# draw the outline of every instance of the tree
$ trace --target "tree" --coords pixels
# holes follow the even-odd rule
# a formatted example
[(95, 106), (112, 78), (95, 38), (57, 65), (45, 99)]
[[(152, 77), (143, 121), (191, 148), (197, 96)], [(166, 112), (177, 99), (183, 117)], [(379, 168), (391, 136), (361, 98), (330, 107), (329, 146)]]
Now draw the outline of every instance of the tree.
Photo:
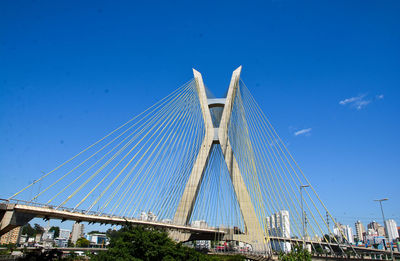
[(12, 243), (8, 243), (6, 247), (7, 247), (7, 249), (11, 254), (16, 248), (16, 244)]
[(115, 237), (111, 237), (111, 241), (107, 252), (102, 252), (92, 258), (94, 260), (99, 260), (103, 261), (112, 260), (145, 260), (149, 261), (158, 260), (197, 260), (201, 261), (205, 260), (220, 260), (219, 258), (205, 255), (198, 252), (192, 248), (186, 247), (179, 243), (176, 243), (170, 239), (165, 231), (153, 230), (155, 229), (139, 226), (134, 227), (134, 226), (127, 224), (116, 233)]
[(57, 226), (53, 226), (49, 229), (49, 233), (50, 232), (54, 231), (54, 238), (58, 238), (60, 234), (60, 228)]
[(27, 224), (22, 227), (22, 234), (24, 235), (28, 235), (26, 236), (31, 237), (35, 236), (36, 231), (32, 227), (28, 222)]
[(106, 233), (107, 238), (111, 241), (111, 240), (116, 238), (117, 236), (118, 238), (119, 233), (118, 231), (110, 228), (110, 229), (107, 230)]
[(71, 239), (68, 239), (67, 246), (69, 247), (73, 247), (76, 246), (72, 243)]
[(285, 253), (281, 252), (279, 255), (279, 260), (284, 261), (311, 261), (311, 254), (305, 249), (301, 246), (299, 245), (295, 245), (290, 253)]
[(317, 254), (323, 254), (324, 252), (324, 250), (321, 245), (316, 245), (314, 248), (314, 252)]
[(331, 235), (325, 234), (323, 240), (325, 242), (330, 243), (328, 242), (334, 243), (339, 242), (339, 238), (335, 236)]
[(35, 235), (38, 234), (43, 234), (44, 230), (43, 227), (36, 223), (34, 225)]
[(44, 231), (43, 226), (42, 228), (39, 224), (35, 223), (33, 228), (28, 222), (27, 224), (22, 227), (22, 234), (29, 236), (27, 237), (32, 237), (38, 234), (42, 234)]
[(89, 247), (90, 245), (90, 241), (85, 238), (81, 237), (83, 238), (79, 238), (76, 242), (76, 247)]

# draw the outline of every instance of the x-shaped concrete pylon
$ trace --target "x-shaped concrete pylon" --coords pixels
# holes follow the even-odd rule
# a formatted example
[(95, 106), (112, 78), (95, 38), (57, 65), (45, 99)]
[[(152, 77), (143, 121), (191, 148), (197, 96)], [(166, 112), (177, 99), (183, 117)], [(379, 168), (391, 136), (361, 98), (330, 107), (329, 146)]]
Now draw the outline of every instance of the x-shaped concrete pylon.
[[(228, 134), (228, 128), (237, 91), (242, 67), (241, 66), (233, 72), (226, 99), (224, 103), (219, 100), (214, 102), (207, 97), (202, 77), (200, 73), (194, 69), (193, 70), (198, 95), (205, 126), (205, 135), (185, 188), (176, 211), (174, 219), (174, 224), (188, 224), (191, 217), (197, 195), (199, 191), (206, 165), (210, 156), (211, 147), (219, 144), (221, 147), (239, 205), (245, 226), (244, 234), (232, 235), (234, 240), (250, 243), (255, 251), (266, 251), (267, 247), (265, 243), (264, 232), (257, 217), (252, 201), (242, 176), (236, 159), (232, 149)], [(217, 103), (224, 108), (219, 126), (219, 128), (214, 128), (210, 111), (210, 106), (215, 105)]]

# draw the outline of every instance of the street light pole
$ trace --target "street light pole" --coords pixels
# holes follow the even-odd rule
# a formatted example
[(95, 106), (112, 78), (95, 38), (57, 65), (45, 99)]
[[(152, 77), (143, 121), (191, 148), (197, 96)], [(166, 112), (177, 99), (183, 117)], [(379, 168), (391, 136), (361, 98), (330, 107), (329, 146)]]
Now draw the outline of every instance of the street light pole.
[(302, 220), (302, 226), (303, 246), (304, 248), (305, 242), (305, 226), (304, 217), (303, 200), (302, 189), (305, 188), (309, 187), (309, 185), (300, 185), (300, 189), (301, 203)]
[(380, 203), (380, 205), (383, 221), (384, 226), (385, 230), (386, 233), (389, 241), (389, 244), (391, 255), (392, 260), (395, 260), (393, 254), (392, 246), (389, 238), (388, 231), (385, 221), (384, 211), (383, 210), (382, 201), (387, 201), (388, 199), (389, 198), (385, 198), (381, 199), (373, 200), (376, 201)]

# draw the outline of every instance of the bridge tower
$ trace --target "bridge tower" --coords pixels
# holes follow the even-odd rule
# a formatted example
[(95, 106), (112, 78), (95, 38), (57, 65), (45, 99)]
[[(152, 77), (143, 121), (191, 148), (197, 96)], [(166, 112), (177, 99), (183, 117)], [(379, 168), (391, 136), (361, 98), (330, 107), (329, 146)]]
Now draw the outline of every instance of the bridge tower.
[[(231, 239), (244, 242), (251, 244), (254, 251), (264, 252), (270, 250), (265, 240), (264, 231), (258, 219), (250, 196), (239, 168), (239, 166), (232, 149), (228, 134), (228, 128), (239, 83), (241, 70), (241, 66), (233, 72), (226, 98), (220, 99), (209, 99), (206, 94), (205, 88), (201, 74), (193, 68), (193, 72), (205, 127), (205, 135), (188, 180), (174, 216), (174, 223), (184, 225), (189, 223), (202, 180), (205, 168), (209, 159), (212, 146), (221, 146), (225, 162), (227, 166), (243, 219), (245, 227), (244, 234), (234, 234)], [(214, 106), (223, 107), (223, 111), (219, 126), (214, 126), (211, 115), (210, 110)]]

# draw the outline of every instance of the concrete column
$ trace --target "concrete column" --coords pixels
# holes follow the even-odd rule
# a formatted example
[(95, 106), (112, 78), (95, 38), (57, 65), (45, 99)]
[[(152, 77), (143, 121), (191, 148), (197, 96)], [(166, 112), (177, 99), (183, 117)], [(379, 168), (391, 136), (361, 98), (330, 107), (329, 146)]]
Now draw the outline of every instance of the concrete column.
[(268, 250), (267, 244), (265, 242), (264, 232), (257, 217), (256, 213), (246, 186), (242, 176), (231, 146), (228, 135), (228, 128), (236, 94), (239, 82), (241, 70), (241, 66), (233, 72), (221, 120), (219, 128), (219, 140), (232, 182), (244, 221), (246, 230), (244, 235), (234, 235), (234, 240), (242, 241), (249, 243), (253, 246), (253, 250), (263, 252)]
[(181, 198), (177, 209), (175, 213), (174, 220), (174, 224), (184, 225), (188, 224), (192, 213), (195, 202), (201, 183), (212, 145), (214, 136), (214, 129), (208, 103), (205, 89), (202, 77), (200, 73), (194, 69), (193, 70), (199, 100), (203, 117), (205, 129), (205, 135), (195, 162)]
[[(199, 152), (176, 211), (173, 223), (183, 225), (188, 224), (190, 219), (203, 176), (204, 170), (208, 161), (210, 150), (213, 145), (213, 140), (219, 141), (238, 201), (245, 225), (245, 234), (239, 235), (233, 235), (233, 239), (249, 243), (253, 246), (253, 250), (263, 252), (269, 249), (265, 243), (264, 232), (260, 224), (246, 186), (242, 176), (231, 146), (228, 135), (228, 127), (231, 115), (235, 97), (239, 82), (241, 70), (241, 66), (233, 72), (233, 73), (225, 103), (219, 129), (214, 128), (212, 121), (207, 98), (203, 81), (201, 74), (193, 69), (200, 104), (205, 126), (205, 135)], [(175, 238), (180, 238), (176, 234)]]
[(15, 204), (0, 204), (1, 219), (0, 226), (0, 236), (4, 234), (17, 227), (25, 225), (27, 223), (34, 218), (34, 215), (26, 213), (16, 212), (14, 209)]

